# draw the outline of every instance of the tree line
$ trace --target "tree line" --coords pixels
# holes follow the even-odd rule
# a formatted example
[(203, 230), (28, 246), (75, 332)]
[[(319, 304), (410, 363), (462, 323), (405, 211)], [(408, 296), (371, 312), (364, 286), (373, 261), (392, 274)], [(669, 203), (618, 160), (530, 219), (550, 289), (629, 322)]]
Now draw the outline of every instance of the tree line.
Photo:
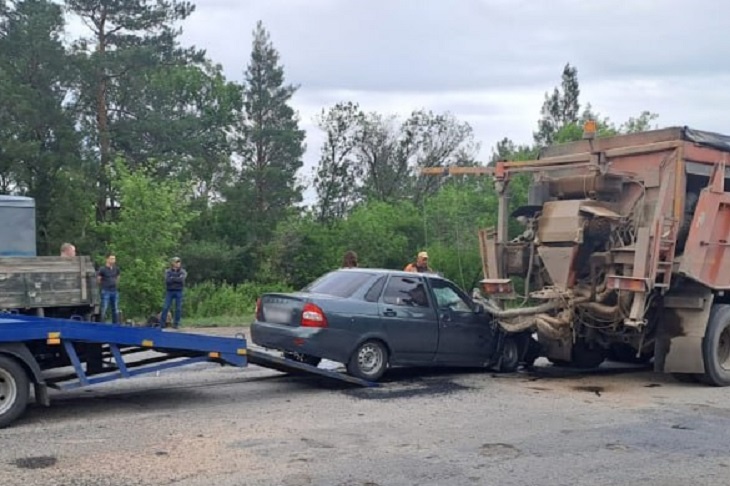
[[(290, 100), (300, 87), (286, 80), (284, 65), (262, 21), (254, 27), (249, 59), (241, 59), (242, 81), (226, 79), (220, 66), (202, 49), (180, 43), (181, 27), (196, 7), (186, 1), (119, 0), (103, 3), (96, 0), (0, 0), (0, 193), (26, 195), (36, 198), (39, 253), (57, 254), (60, 243), (73, 240), (81, 253), (99, 256), (114, 251), (126, 277), (120, 282), (126, 314), (142, 316), (159, 306), (162, 270), (171, 254), (181, 256), (194, 287), (186, 304), (190, 314), (244, 313), (260, 290), (297, 288), (339, 264), (345, 250), (355, 250), (364, 266), (402, 268), (420, 249), (428, 249), (435, 268), (467, 288), (480, 276), (476, 228), (494, 225), (496, 196), (487, 178), (419, 176), (421, 167), (485, 165), (496, 159), (532, 159), (542, 146), (579, 139), (583, 120), (598, 119), (600, 135), (648, 130), (657, 116), (647, 111), (618, 125), (581, 103), (577, 69), (567, 63), (559, 85), (546, 94), (532, 144), (517, 144), (505, 137), (492, 149), (492, 161), (477, 161), (480, 147), (471, 126), (449, 113), (437, 113), (417, 107), (406, 117), (365, 110), (353, 99), (322, 108), (315, 121), (325, 138), (312, 174), (303, 171), (306, 136)], [(68, 16), (83, 21), (84, 35), (69, 39)], [(314, 204), (303, 205), (304, 181), (310, 179), (318, 198)], [(513, 204), (525, 199), (526, 183), (515, 183)]]

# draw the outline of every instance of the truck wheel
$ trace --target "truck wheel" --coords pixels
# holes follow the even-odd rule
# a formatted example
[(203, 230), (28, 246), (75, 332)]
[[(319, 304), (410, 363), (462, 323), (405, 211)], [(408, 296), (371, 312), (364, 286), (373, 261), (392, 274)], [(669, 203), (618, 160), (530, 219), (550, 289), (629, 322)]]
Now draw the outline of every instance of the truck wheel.
[(359, 345), (351, 357), (347, 365), (347, 370), (350, 375), (370, 381), (376, 381), (383, 375), (387, 368), (388, 364), (388, 352), (385, 346), (382, 342), (374, 340), (369, 340)]
[(726, 304), (718, 304), (713, 306), (711, 310), (706, 333), (702, 345), (702, 351), (705, 369), (704, 379), (709, 384), (716, 386), (726, 386), (730, 385), (730, 305)]
[(6, 427), (20, 416), (25, 410), (29, 401), (30, 384), (28, 376), (22, 366), (12, 359), (5, 356), (0, 356), (0, 428)]
[(504, 340), (500, 363), (499, 367), (499, 371), (507, 373), (511, 373), (516, 371), (520, 362), (520, 346), (516, 339), (507, 336)]
[(318, 366), (322, 359), (320, 358), (302, 353), (294, 353), (286, 352), (283, 354), (284, 358), (303, 363), (314, 367)]

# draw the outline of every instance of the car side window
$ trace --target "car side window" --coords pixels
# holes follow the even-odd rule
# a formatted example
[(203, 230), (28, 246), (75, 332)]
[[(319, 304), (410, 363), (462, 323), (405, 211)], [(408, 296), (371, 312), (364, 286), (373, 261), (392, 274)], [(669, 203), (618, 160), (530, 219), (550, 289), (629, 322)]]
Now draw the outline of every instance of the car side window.
[(364, 299), (369, 302), (377, 302), (382, 292), (385, 285), (386, 280), (386, 276), (382, 276), (376, 280), (376, 281), (370, 288), (365, 295)]
[(448, 281), (437, 279), (430, 279), (430, 283), (439, 308), (449, 308), (455, 311), (462, 312), (472, 312), (473, 310), (471, 302), (465, 294), (459, 289)]
[(429, 301), (425, 283), (422, 278), (416, 277), (400, 277), (394, 276), (389, 279), (383, 295), (383, 302), (390, 305), (414, 307), (429, 307)]

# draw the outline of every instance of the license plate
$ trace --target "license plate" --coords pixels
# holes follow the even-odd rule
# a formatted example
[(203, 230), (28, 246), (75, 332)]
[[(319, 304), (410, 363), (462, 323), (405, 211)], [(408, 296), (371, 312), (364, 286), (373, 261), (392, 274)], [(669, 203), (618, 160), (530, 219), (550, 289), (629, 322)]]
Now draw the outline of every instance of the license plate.
[(264, 309), (265, 320), (268, 322), (287, 324), (291, 321), (291, 312), (289, 309), (269, 308)]

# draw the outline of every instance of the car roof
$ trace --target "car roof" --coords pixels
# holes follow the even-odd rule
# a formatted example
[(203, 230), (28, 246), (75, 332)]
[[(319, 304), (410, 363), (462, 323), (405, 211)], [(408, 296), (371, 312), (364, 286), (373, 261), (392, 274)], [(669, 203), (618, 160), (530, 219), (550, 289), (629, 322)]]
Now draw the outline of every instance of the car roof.
[(418, 275), (426, 275), (432, 278), (441, 279), (445, 278), (435, 272), (433, 273), (429, 272), (417, 273), (414, 275), (414, 272), (407, 272), (403, 270), (399, 270), (379, 268), (358, 267), (356, 268), (341, 268), (336, 271), (351, 272), (366, 273), (385, 274), (399, 276), (408, 276), (412, 277)]

